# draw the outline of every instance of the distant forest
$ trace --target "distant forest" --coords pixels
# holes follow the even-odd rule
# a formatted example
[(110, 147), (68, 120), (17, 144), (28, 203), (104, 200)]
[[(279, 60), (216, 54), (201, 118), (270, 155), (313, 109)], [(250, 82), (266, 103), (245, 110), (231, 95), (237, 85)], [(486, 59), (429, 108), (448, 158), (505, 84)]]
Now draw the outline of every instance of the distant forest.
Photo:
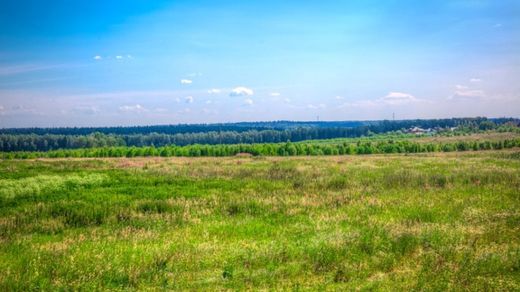
[(246, 122), (242, 123), (177, 125), (121, 127), (79, 128), (22, 128), (0, 129), (0, 151), (4, 152), (21, 151), (45, 151), (66, 149), (131, 146), (140, 147), (151, 146), (160, 147), (170, 145), (182, 146), (196, 144), (245, 144), (266, 143), (295, 142), (307, 140), (341, 138), (352, 138), (405, 130), (414, 127), (443, 130), (457, 127), (459, 131), (465, 131), (470, 132), (508, 127), (518, 127), (520, 119), (508, 118), (490, 119), (481, 117), (473, 118), (431, 119), (427, 120), (371, 121), (304, 122), (286, 121), (262, 122)]

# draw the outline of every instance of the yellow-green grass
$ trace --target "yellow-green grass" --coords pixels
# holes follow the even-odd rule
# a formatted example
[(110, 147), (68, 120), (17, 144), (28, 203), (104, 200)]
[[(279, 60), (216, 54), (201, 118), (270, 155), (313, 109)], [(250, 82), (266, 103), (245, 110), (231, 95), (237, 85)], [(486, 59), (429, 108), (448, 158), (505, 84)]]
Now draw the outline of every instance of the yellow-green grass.
[(308, 143), (308, 142), (329, 144), (332, 142), (338, 143), (339, 142), (346, 142), (348, 143), (360, 141), (385, 141), (390, 140), (401, 141), (406, 140), (421, 143), (439, 143), (462, 142), (488, 141), (492, 142), (511, 139), (516, 139), (520, 138), (520, 133), (516, 132), (508, 132), (486, 131), (488, 132), (476, 133), (462, 133), (458, 132), (452, 133), (424, 134), (415, 135), (413, 134), (378, 134), (366, 137), (344, 138), (325, 139), (315, 140), (310, 140), (298, 142), (296, 143)]
[(0, 161), (0, 290), (100, 290), (188, 289), (195, 290), (252, 289), (349, 290), (353, 289), (400, 290), (520, 290), (520, 150), (398, 155), (304, 157), (49, 159)]

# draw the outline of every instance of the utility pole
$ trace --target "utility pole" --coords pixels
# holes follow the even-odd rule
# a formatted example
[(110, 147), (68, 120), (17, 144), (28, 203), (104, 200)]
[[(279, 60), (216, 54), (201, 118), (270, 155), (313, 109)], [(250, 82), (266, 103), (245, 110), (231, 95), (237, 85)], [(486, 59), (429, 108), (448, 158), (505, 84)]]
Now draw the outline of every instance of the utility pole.
[(394, 123), (395, 121), (395, 112), (393, 112), (392, 116)]

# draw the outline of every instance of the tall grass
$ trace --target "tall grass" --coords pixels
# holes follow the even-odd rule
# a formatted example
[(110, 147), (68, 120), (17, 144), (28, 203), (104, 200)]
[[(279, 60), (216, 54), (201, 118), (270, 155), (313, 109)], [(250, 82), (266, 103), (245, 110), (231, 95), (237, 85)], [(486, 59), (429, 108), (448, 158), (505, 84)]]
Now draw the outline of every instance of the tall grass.
[(520, 289), (520, 199), (520, 164), (518, 150), (499, 151), (375, 156), (195, 158), (155, 158), (72, 160), (0, 160), (0, 290), (260, 290), (489, 290), (512, 291)]

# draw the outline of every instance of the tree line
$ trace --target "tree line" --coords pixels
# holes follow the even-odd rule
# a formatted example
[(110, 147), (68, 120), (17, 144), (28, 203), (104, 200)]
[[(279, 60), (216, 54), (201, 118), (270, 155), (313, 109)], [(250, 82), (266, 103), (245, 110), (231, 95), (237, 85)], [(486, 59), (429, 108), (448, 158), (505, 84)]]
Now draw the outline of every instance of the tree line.
[(422, 120), (414, 121), (399, 121), (395, 122), (381, 121), (376, 124), (353, 127), (301, 127), (282, 130), (249, 130), (240, 132), (236, 131), (218, 131), (170, 134), (160, 133), (122, 135), (101, 133), (99, 132), (86, 135), (48, 134), (39, 135), (35, 134), (0, 134), (0, 151), (4, 152), (21, 151), (48, 151), (60, 149), (69, 149), (131, 146), (140, 147), (150, 146), (159, 147), (170, 145), (184, 146), (194, 144), (207, 144), (211, 145), (222, 144), (243, 144), (293, 142), (308, 140), (340, 138), (355, 138), (394, 131), (398, 131), (415, 126), (420, 126), (426, 128), (434, 128), (442, 131), (456, 124), (459, 132), (471, 132), (494, 129), (504, 129), (508, 126), (514, 129), (518, 123), (507, 118), (500, 121), (494, 121), (483, 118), (476, 118), (472, 119)]
[(123, 135), (143, 134), (144, 135), (154, 133), (169, 134), (214, 132), (243, 132), (253, 130), (261, 131), (264, 130), (281, 130), (305, 127), (334, 128), (332, 127), (355, 127), (372, 124), (376, 122), (364, 121), (334, 121), (330, 122), (326, 121), (318, 122), (284, 121), (273, 121), (271, 122), (249, 122), (227, 123), (203, 124), (154, 125), (150, 126), (88, 127), (68, 127), (46, 128), (12, 128), (0, 129), (0, 134), (31, 134), (42, 135), (46, 134), (63, 135), (87, 135), (97, 133)]
[(508, 139), (488, 141), (467, 141), (420, 143), (406, 140), (362, 141), (354, 143), (293, 143), (289, 142), (279, 143), (216, 145), (196, 145), (177, 146), (173, 145), (160, 147), (111, 147), (55, 150), (44, 152), (29, 152), (25, 151), (0, 153), (2, 159), (62, 158), (75, 157), (81, 158), (98, 157), (150, 157), (154, 156), (161, 157), (212, 157), (233, 156), (243, 154), (255, 156), (310, 156), (333, 155), (354, 155), (373, 154), (406, 153), (443, 152), (478, 150), (508, 149), (520, 146), (520, 139)]
[(370, 130), (378, 133), (398, 130), (415, 126), (426, 128), (443, 127), (454, 127), (466, 124), (471, 124), (478, 125), (484, 121), (490, 121), (498, 125), (510, 122), (519, 123), (520, 119), (508, 118), (489, 119), (484, 117), (469, 118), (433, 119), (400, 120), (394, 121), (385, 120), (375, 121), (282, 121), (260, 122), (221, 123), (213, 124), (189, 124), (167, 125), (138, 126), (122, 127), (67, 127), (45, 128), (0, 128), (0, 134), (9, 134), (13, 135), (26, 134), (46, 135), (44, 134), (63, 135), (87, 135), (97, 133), (121, 135), (128, 135), (141, 134), (145, 135), (153, 133), (170, 134), (216, 132), (245, 132), (253, 130), (261, 131), (266, 130), (283, 130), (299, 128), (353, 128), (365, 126), (369, 126)]

